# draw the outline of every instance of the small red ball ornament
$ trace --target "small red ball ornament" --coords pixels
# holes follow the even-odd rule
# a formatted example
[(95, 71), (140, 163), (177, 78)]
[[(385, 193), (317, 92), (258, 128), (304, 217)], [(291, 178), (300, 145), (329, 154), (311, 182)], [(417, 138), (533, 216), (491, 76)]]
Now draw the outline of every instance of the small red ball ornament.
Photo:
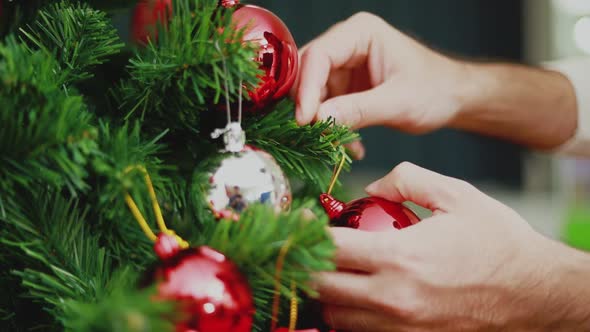
[(252, 5), (239, 5), (239, 1), (222, 0), (221, 5), (227, 8), (238, 6), (231, 18), (237, 29), (245, 28), (243, 41), (256, 43), (259, 47), (258, 55), (255, 59), (264, 73), (260, 78), (261, 82), (258, 86), (248, 91), (251, 101), (245, 104), (247, 110), (255, 112), (265, 108), (284, 97), (288, 94), (294, 83), (298, 72), (299, 61), (297, 47), (292, 35), (283, 21), (274, 14), (266, 9)]
[(240, 4), (240, 0), (220, 0), (219, 3), (219, 5), (225, 8), (232, 8)]
[[(320, 330), (318, 329), (307, 329), (303, 330), (294, 330), (294, 332), (320, 332)], [(288, 332), (290, 331), (289, 328), (279, 328), (274, 331), (275, 332)]]
[(419, 217), (413, 212), (402, 204), (393, 202), (377, 197), (368, 197), (359, 199), (346, 204), (336, 199), (327, 193), (320, 195), (320, 203), (326, 211), (330, 219), (333, 226), (340, 227), (347, 227), (367, 231), (378, 232), (399, 230), (414, 225), (420, 221)]
[(208, 247), (191, 248), (182, 250), (175, 236), (159, 234), (155, 247), (155, 251), (160, 257), (162, 261), (148, 277), (150, 284), (157, 283), (158, 299), (167, 300), (172, 300), (178, 303), (181, 311), (181, 321), (176, 324), (176, 332), (250, 332), (252, 328), (254, 311), (252, 293), (246, 280), (240, 273), (237, 267), (222, 254)]
[(169, 21), (172, 16), (173, 8), (172, 0), (140, 0), (136, 5), (132, 18), (131, 37), (133, 42), (137, 44), (144, 45), (148, 44), (149, 40), (156, 41), (158, 37), (158, 24), (165, 28), (167, 27)]

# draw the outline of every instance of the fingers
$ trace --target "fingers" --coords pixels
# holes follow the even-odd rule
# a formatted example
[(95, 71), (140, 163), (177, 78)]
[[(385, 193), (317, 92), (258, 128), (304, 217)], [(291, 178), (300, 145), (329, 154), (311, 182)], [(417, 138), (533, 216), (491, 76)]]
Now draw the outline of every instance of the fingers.
[(300, 75), (297, 89), (297, 105), (296, 117), (299, 123), (303, 125), (311, 122), (315, 117), (321, 103), (321, 91), (327, 84), (332, 70), (345, 67), (352, 68), (366, 61), (373, 34), (367, 32), (367, 21), (375, 21), (374, 17), (368, 14), (357, 15), (346, 21), (336, 25), (323, 35), (310, 43), (306, 48), (302, 56)]
[(368, 186), (366, 190), (370, 195), (380, 197), (397, 202), (401, 202), (410, 201), (436, 212), (448, 212), (466, 204), (481, 193), (474, 188), (474, 187), (463, 181), (445, 176), (436, 173), (406, 162), (399, 165), (392, 170), (388, 175)]
[(352, 157), (356, 160), (361, 160), (365, 158), (366, 152), (365, 148), (362, 142), (360, 141), (355, 141), (345, 146), (351, 153)]
[(373, 125), (380, 124), (386, 121), (390, 106), (386, 99), (388, 86), (383, 85), (376, 88), (361, 92), (342, 95), (328, 100), (320, 105), (317, 118), (323, 120), (330, 118), (334, 118), (338, 124), (346, 125), (353, 129), (357, 129)]
[[(389, 332), (402, 331), (396, 328), (394, 319), (378, 312), (373, 310), (361, 309), (337, 305), (325, 305), (323, 312), (325, 322), (333, 328), (339, 330), (343, 330), (353, 332), (378, 332), (385, 331)], [(354, 303), (350, 303), (350, 307), (354, 305)]]
[(379, 233), (374, 233), (344, 228), (332, 228), (330, 231), (337, 248), (335, 263), (339, 269), (360, 271), (365, 272), (373, 272), (378, 270), (381, 266), (381, 255), (386, 255), (385, 249), (381, 245)]

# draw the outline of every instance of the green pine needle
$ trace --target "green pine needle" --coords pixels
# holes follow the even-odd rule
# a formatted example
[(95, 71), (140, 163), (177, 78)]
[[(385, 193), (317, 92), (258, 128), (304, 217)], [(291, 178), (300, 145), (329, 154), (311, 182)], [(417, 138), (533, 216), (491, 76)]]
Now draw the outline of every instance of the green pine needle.
[(74, 193), (88, 187), (84, 180), (87, 175), (86, 165), (89, 155), (96, 151), (96, 145), (94, 141), (95, 131), (91, 125), (92, 116), (88, 112), (82, 98), (55, 85), (63, 79), (64, 74), (57, 72), (56, 62), (41, 52), (30, 52), (11, 37), (4, 44), (0, 44), (0, 113), (0, 180), (18, 183), (25, 186), (33, 182), (44, 183), (57, 187), (66, 186)]
[(351, 162), (350, 157), (346, 154), (344, 145), (357, 140), (359, 136), (344, 126), (336, 125), (333, 120), (322, 122), (317, 122), (311, 125), (299, 126), (294, 118), (294, 104), (289, 100), (285, 100), (280, 103), (269, 114), (262, 117), (254, 117), (246, 120), (245, 128), (249, 142), (273, 155), (288, 174), (304, 180), (313, 185), (319, 191), (326, 191), (335, 165), (339, 164), (342, 158), (346, 159), (345, 169), (349, 167)]
[[(137, 49), (137, 54), (130, 62), (129, 69), (130, 79), (124, 82), (115, 94), (119, 99), (120, 106), (127, 114), (127, 118), (138, 117), (156, 124), (164, 124), (169, 128), (187, 128), (193, 131), (199, 131), (200, 113), (214, 105), (219, 104), (224, 91), (224, 82), (228, 80), (231, 96), (235, 97), (238, 93), (239, 81), (251, 87), (257, 83), (258, 68), (254, 60), (254, 46), (241, 43), (242, 32), (231, 28), (220, 29), (230, 26), (231, 14), (222, 15), (217, 1), (193, 0), (180, 0), (174, 2), (174, 15), (166, 29), (160, 29), (157, 42), (151, 41), (146, 47)], [(225, 60), (228, 72), (224, 73), (223, 64)]]
[(253, 291), (256, 307), (256, 317), (255, 330), (259, 331), (266, 330), (268, 322), (272, 312), (272, 302), (275, 292), (275, 269), (281, 248), (290, 240), (290, 245), (284, 260), (283, 269), (281, 273), (281, 285), (280, 289), (283, 303), (288, 302), (290, 297), (290, 286), (293, 281), (301, 291), (299, 295), (309, 294), (314, 296), (314, 292), (310, 287), (309, 283), (314, 272), (332, 270), (334, 266), (331, 261), (335, 248), (327, 232), (327, 218), (323, 217), (319, 219), (310, 220), (306, 218), (303, 207), (291, 213), (283, 214), (277, 214), (270, 208), (266, 206), (254, 206), (241, 215), (239, 222), (231, 221), (221, 221), (212, 226), (206, 236), (192, 244), (199, 245), (207, 245), (223, 253), (229, 258), (236, 263), (248, 280)]
[(69, 1), (61, 1), (46, 7), (39, 12), (36, 20), (25, 29), (21, 29), (24, 39), (48, 55), (54, 55), (60, 65), (60, 70), (67, 73), (66, 82), (77, 82), (91, 78), (93, 74), (89, 71), (92, 67), (103, 63), (110, 57), (119, 52), (124, 45), (120, 41), (117, 32), (111, 23), (106, 13), (91, 8), (87, 5)]
[[(242, 33), (231, 26), (231, 11), (218, 10), (218, 0), (176, 0), (172, 19), (147, 46), (136, 48), (125, 72), (113, 73), (115, 78), (125, 77), (119, 85), (90, 79), (102, 68), (122, 68), (120, 61), (127, 61), (124, 54), (115, 58), (123, 47), (107, 14), (75, 0), (15, 0), (4, 4), (10, 19), (0, 23), (0, 35), (7, 31), (20, 31), (20, 39), (12, 35), (0, 41), (0, 261), (6, 271), (0, 274), (0, 287), (19, 283), (8, 292), (15, 300), (0, 301), (0, 327), (14, 331), (37, 330), (84, 332), (106, 331), (127, 332), (172, 330), (175, 309), (171, 304), (151, 301), (154, 290), (138, 289), (137, 278), (156, 259), (150, 242), (138, 226), (123, 199), (129, 192), (155, 232), (155, 218), (142, 173), (125, 171), (139, 164), (148, 170), (167, 224), (195, 246), (206, 245), (219, 250), (235, 262), (251, 286), (256, 307), (255, 330), (268, 330), (275, 287), (275, 270), (280, 250), (287, 241), (292, 241), (282, 270), (279, 291), (287, 305), (291, 281), (297, 284), (301, 298), (314, 295), (308, 284), (313, 273), (333, 269), (334, 246), (328, 234), (326, 219), (313, 194), (327, 188), (335, 164), (346, 158), (346, 168), (351, 164), (344, 147), (359, 136), (331, 120), (300, 127), (295, 123), (293, 102), (286, 100), (267, 107), (265, 115), (247, 115), (243, 124), (250, 144), (271, 153), (289, 176), (304, 182), (305, 194), (297, 196), (290, 213), (277, 214), (266, 206), (254, 206), (243, 213), (239, 222), (215, 220), (206, 202), (210, 172), (223, 156), (208, 136), (225, 104), (225, 80), (228, 84), (230, 100), (235, 103), (240, 86), (251, 88), (258, 84), (259, 66), (253, 59), (256, 54), (255, 45), (242, 43)], [(115, 1), (91, 1), (98, 8), (117, 8)], [(307, 208), (323, 217), (313, 221), (305, 218)], [(102, 96), (115, 96), (103, 106), (115, 106), (116, 112), (102, 107)]]
[(41, 301), (46, 305), (46, 309), (55, 314), (60, 313), (64, 301), (71, 298), (87, 301), (93, 301), (103, 294), (111, 279), (113, 265), (105, 249), (100, 246), (97, 236), (90, 234), (89, 228), (84, 222), (88, 210), (79, 206), (75, 200), (67, 200), (55, 192), (47, 192), (37, 187), (33, 192), (27, 194), (23, 191), (18, 199), (11, 200), (6, 217), (1, 219), (0, 245), (14, 254), (11, 261), (18, 257), (19, 264), (25, 267), (12, 272), (21, 279), (28, 296), (35, 301)]

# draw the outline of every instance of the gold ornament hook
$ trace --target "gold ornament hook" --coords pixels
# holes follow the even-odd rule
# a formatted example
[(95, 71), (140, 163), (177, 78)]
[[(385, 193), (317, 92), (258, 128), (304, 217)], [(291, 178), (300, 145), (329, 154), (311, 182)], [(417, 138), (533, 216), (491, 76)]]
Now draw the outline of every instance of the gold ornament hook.
[(333, 173), (328, 190), (327, 189), (327, 194), (331, 194), (337, 181), (340, 174), (344, 166), (347, 157), (346, 152), (343, 148), (342, 151), (342, 158), (339, 164), (335, 166)]
[[(165, 223), (152, 181), (146, 168), (141, 165), (128, 166), (124, 171), (123, 174), (127, 174), (133, 171), (140, 171), (144, 176), (144, 181), (147, 187), (153, 209), (159, 229), (163, 233), (174, 236), (177, 240), (181, 248), (185, 249), (189, 247), (189, 244), (179, 236), (172, 230), (168, 229)], [(155, 242), (157, 239), (157, 235), (153, 232), (134, 200), (127, 191), (125, 194), (125, 201), (137, 222), (144, 233), (151, 241)]]

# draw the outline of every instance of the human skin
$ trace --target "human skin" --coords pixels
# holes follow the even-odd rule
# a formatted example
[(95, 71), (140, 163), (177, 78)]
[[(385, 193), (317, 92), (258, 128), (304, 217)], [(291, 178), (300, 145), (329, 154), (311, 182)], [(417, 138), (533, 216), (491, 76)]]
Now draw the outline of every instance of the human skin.
[(398, 202), (412, 201), (433, 211), (433, 216), (395, 234), (363, 232), (349, 229), (331, 229), (338, 248), (336, 259), (337, 271), (318, 274), (315, 283), (324, 307), (324, 316), (327, 323), (338, 330), (356, 332), (436, 331), (451, 332), (474, 331), (590, 331), (590, 256), (548, 239), (537, 233), (515, 212), (484, 194), (466, 182), (437, 174), (408, 163), (403, 163), (395, 168), (389, 175), (367, 188), (369, 194)]
[[(577, 104), (574, 90), (569, 80), (560, 73), (512, 64), (478, 63), (452, 59), (428, 48), (402, 33), (372, 14), (360, 13), (336, 25), (304, 47), (301, 53), (302, 62), (299, 79), (292, 91), (297, 103), (296, 118), (300, 124), (306, 124), (314, 120), (332, 117), (339, 123), (348, 125), (355, 129), (377, 125), (383, 125), (414, 134), (426, 133), (442, 127), (453, 127), (505, 139), (534, 148), (551, 149), (561, 145), (574, 135), (577, 127)], [(363, 153), (356, 144), (357, 152)]]
[[(433, 211), (433, 216), (395, 235), (363, 232), (345, 229), (331, 230), (338, 248), (336, 260), (338, 271), (320, 274), (315, 281), (325, 308), (325, 320), (335, 328), (346, 331), (590, 331), (590, 255), (575, 250), (539, 235), (515, 212), (462, 181), (443, 176), (404, 162), (388, 175), (366, 189), (369, 194), (400, 202), (411, 201)], [(534, 148), (550, 150), (560, 146), (573, 137), (577, 128), (577, 100), (571, 83), (560, 73), (511, 64), (477, 63), (453, 59), (427, 48), (374, 15), (361, 13), (335, 26), (303, 48), (301, 72), (293, 93), (297, 103), (296, 117), (300, 125), (330, 117), (355, 129), (377, 125), (384, 125), (414, 134), (426, 133), (443, 127), (462, 129), (505, 139)], [(361, 144), (352, 147), (360, 158), (365, 153)]]

